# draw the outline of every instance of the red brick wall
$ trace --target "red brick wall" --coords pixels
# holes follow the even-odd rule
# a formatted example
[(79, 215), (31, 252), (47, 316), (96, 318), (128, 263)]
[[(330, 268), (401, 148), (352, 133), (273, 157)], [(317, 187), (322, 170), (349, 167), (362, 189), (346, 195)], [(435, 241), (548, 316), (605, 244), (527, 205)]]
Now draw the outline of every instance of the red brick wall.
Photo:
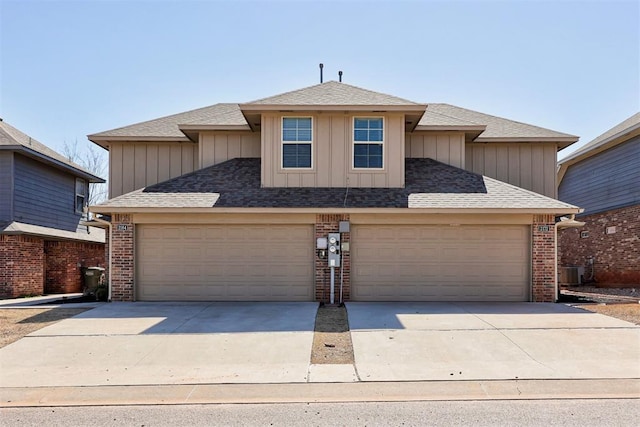
[(43, 294), (44, 272), (44, 242), (42, 238), (20, 235), (0, 235), (0, 298), (12, 298), (31, 295), (39, 295)]
[[(560, 265), (565, 266), (584, 266), (587, 279), (590, 275), (589, 257), (594, 258), (594, 277), (596, 282), (604, 284), (640, 284), (640, 205), (628, 207), (580, 217), (576, 219), (586, 223), (584, 227), (564, 229), (558, 232), (559, 239)], [(615, 233), (611, 234), (606, 233), (608, 227), (616, 227)], [(588, 237), (580, 238), (580, 232), (588, 232)]]
[(114, 214), (112, 220), (112, 238), (109, 240), (112, 245), (112, 267), (113, 271), (110, 273), (111, 297), (113, 301), (134, 301), (134, 225), (130, 214)]
[[(316, 254), (315, 261), (315, 297), (317, 301), (330, 302), (330, 277), (331, 269), (328, 265), (327, 259), (320, 259)], [(349, 221), (349, 214), (316, 214), (315, 237), (326, 237), (328, 233), (337, 233), (339, 230), (339, 221)], [(343, 251), (341, 259), (343, 274), (343, 301), (348, 301), (350, 298), (350, 251)], [(340, 268), (335, 268), (334, 289), (334, 303), (340, 303)], [(342, 233), (341, 238), (341, 243), (346, 243), (350, 242), (350, 233)]]
[(556, 251), (555, 226), (555, 219), (553, 215), (534, 215), (532, 227), (532, 294), (534, 302), (553, 302), (556, 298)]
[(44, 245), (45, 251), (45, 293), (70, 293), (83, 291), (83, 280), (81, 267), (95, 267), (93, 266), (105, 267), (105, 248), (103, 244), (99, 244), (70, 241), (46, 241)]

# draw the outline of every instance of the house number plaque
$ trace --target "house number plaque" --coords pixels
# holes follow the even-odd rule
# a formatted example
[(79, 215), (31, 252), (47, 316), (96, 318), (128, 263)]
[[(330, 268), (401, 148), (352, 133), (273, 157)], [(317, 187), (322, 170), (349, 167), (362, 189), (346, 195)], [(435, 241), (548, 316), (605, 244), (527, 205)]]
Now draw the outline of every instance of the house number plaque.
[(550, 226), (548, 225), (539, 225), (538, 228), (538, 232), (549, 232), (550, 230)]
[(128, 229), (128, 225), (124, 224), (118, 224), (117, 226), (117, 230), (120, 231), (127, 231)]

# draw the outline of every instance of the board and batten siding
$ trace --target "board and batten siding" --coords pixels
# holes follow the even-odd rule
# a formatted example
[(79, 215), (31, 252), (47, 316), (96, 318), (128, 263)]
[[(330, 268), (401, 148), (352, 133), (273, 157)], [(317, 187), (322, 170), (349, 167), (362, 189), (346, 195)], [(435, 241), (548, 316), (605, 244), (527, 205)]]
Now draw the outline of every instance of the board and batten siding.
[(556, 161), (557, 147), (555, 143), (467, 143), (466, 148), (466, 160), (465, 169), (469, 171), (487, 176), (556, 199)]
[(582, 207), (585, 215), (640, 203), (640, 136), (625, 142), (570, 166), (568, 168), (559, 186), (558, 192), (560, 200)]
[(200, 169), (213, 165), (235, 158), (259, 158), (261, 154), (261, 138), (259, 132), (241, 132), (213, 131), (200, 133), (199, 146)]
[(29, 158), (16, 154), (14, 158), (14, 216), (13, 220), (24, 223), (74, 232), (87, 230), (84, 226), (80, 226), (81, 214), (75, 212), (75, 176)]
[[(398, 188), (404, 186), (404, 114), (388, 114), (365, 113), (356, 115), (343, 113), (333, 114), (280, 114), (262, 114), (262, 186), (267, 187), (333, 187)], [(352, 165), (353, 135), (353, 117), (384, 117), (384, 137), (383, 158), (384, 168), (380, 170), (354, 169)], [(281, 162), (281, 129), (283, 117), (313, 117), (312, 169), (283, 169)]]
[(423, 131), (424, 132), (405, 133), (405, 158), (430, 158), (449, 165), (460, 168), (465, 168), (465, 135), (461, 132), (436, 133)]
[(190, 142), (182, 143), (177, 142), (147, 143), (118, 142), (110, 144), (109, 197), (111, 198), (191, 172), (198, 168), (198, 145)]
[(13, 159), (14, 153), (11, 151), (0, 151), (0, 222), (13, 220)]

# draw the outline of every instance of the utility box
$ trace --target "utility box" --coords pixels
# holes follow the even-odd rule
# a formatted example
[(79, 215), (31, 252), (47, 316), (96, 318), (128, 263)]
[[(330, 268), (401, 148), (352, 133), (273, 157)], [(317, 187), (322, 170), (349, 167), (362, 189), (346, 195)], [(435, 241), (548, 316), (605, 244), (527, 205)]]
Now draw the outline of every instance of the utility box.
[(98, 287), (100, 283), (102, 275), (104, 274), (105, 269), (101, 267), (88, 267), (83, 269), (83, 282), (84, 286), (83, 293), (86, 295), (95, 294)]
[(341, 250), (340, 241), (340, 233), (328, 233), (328, 261), (329, 267), (340, 267), (340, 260), (341, 256), (340, 254)]

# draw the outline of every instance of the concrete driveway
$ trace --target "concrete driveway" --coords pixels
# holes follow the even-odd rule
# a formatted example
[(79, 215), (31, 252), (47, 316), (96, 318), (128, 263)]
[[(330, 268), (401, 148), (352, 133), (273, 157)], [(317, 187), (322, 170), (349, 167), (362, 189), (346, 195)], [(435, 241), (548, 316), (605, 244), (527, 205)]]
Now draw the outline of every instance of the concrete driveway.
[(186, 384), (219, 383), (291, 383), (307, 381), (317, 303), (152, 303), (139, 302), (106, 304), (40, 330), (0, 350), (0, 386), (5, 387)]
[(528, 303), (347, 303), (358, 378), (362, 381), (476, 380), (497, 379), (545, 379), (640, 378), (640, 327), (624, 321), (560, 304)]
[(500, 303), (347, 303), (356, 365), (309, 365), (317, 303), (106, 303), (75, 317), (42, 329), (0, 350), (0, 387), (108, 386), (193, 384), (409, 381), (438, 380), (563, 379), (640, 378), (640, 327), (620, 320), (560, 304)]

